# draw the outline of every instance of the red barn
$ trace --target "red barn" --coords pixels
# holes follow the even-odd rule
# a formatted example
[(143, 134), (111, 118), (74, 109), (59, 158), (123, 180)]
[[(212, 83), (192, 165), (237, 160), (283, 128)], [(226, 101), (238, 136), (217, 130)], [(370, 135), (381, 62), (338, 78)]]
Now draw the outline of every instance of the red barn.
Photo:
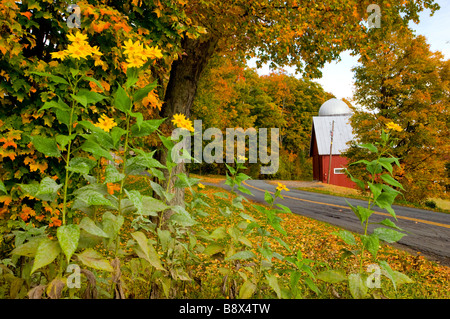
[(348, 148), (347, 143), (354, 139), (349, 119), (351, 115), (351, 111), (347, 104), (341, 100), (333, 98), (325, 102), (319, 109), (319, 116), (313, 118), (312, 130), (310, 146), (310, 155), (313, 159), (313, 179), (319, 181), (345, 187), (355, 187), (355, 185), (346, 175), (343, 169), (348, 164), (348, 159), (340, 155)]

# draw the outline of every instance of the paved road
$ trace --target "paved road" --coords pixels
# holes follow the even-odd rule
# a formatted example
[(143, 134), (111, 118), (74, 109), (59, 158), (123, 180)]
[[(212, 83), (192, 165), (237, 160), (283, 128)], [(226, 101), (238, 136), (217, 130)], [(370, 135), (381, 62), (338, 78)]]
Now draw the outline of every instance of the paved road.
[[(397, 222), (386, 211), (379, 209), (370, 217), (371, 222), (379, 222), (387, 218), (391, 219), (400, 227), (408, 232), (395, 246), (407, 250), (421, 253), (431, 259), (439, 261), (443, 264), (450, 266), (450, 214), (440, 213), (421, 209), (398, 206), (393, 206), (397, 216)], [(345, 198), (353, 205), (368, 206), (365, 201), (292, 189), (290, 192), (281, 192), (285, 200), (277, 199), (277, 202), (289, 207), (293, 213), (329, 223), (354, 232), (364, 232), (359, 220), (350, 209), (346, 203)], [(274, 193), (274, 186), (261, 180), (248, 180), (244, 185), (255, 195), (248, 197), (258, 202), (264, 202), (264, 189)], [(375, 228), (381, 225), (369, 225), (369, 233)]]

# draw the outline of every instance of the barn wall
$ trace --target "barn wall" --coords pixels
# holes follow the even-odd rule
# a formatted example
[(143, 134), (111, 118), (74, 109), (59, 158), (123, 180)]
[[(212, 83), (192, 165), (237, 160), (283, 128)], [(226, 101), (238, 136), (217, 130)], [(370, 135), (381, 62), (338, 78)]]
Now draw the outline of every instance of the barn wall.
[(314, 139), (312, 155), (313, 159), (313, 179), (316, 180), (321, 180), (321, 174), (322, 176), (321, 167), (321, 159), (318, 153), (318, 149), (316, 139)]
[[(341, 168), (346, 167), (348, 163), (348, 159), (339, 155), (332, 155), (331, 165), (331, 171), (330, 184), (346, 187), (355, 188), (356, 186), (346, 175), (345, 173), (341, 174), (335, 174), (334, 171), (335, 168)], [(321, 163), (322, 171), (320, 172), (320, 176), (319, 180), (323, 182), (323, 183), (327, 183), (327, 178), (329, 166), (329, 155), (321, 155)]]

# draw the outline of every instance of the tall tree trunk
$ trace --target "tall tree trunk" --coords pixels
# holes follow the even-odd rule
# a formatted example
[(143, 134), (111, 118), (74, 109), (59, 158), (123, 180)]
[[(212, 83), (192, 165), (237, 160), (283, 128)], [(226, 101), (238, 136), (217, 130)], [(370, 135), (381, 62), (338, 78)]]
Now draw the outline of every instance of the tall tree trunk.
[[(161, 112), (163, 117), (168, 118), (168, 123), (170, 131), (174, 128), (170, 121), (174, 114), (183, 114), (187, 117), (190, 117), (190, 112), (194, 99), (201, 74), (213, 54), (217, 44), (217, 39), (212, 37), (207, 39), (191, 39), (187, 37), (182, 41), (182, 47), (184, 52), (182, 56), (172, 64), (171, 72), (164, 99), (165, 104)], [(177, 174), (185, 172), (185, 167), (183, 163), (179, 163), (172, 171), (172, 178), (168, 180), (169, 175), (167, 171), (164, 172), (166, 179), (164, 187), (167, 187), (167, 183), (170, 183), (169, 188), (171, 192), (175, 192), (175, 196), (169, 205), (179, 205), (184, 206), (184, 189), (176, 188), (173, 187)], [(165, 164), (167, 156), (171, 156), (166, 152), (162, 152), (161, 157), (161, 162)], [(164, 219), (170, 218), (171, 212), (167, 212), (164, 217)]]

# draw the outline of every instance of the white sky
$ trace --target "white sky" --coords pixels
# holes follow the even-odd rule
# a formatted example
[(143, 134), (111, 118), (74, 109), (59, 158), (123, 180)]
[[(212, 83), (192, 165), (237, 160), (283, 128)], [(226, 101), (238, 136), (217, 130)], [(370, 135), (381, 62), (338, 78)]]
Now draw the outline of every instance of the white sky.
[[(446, 0), (435, 0), (442, 7), (430, 18), (430, 10), (424, 10), (420, 15), (420, 24), (415, 24), (411, 22), (410, 27), (418, 34), (425, 35), (432, 51), (439, 51), (443, 53), (446, 59), (450, 59), (450, 1)], [(357, 64), (358, 57), (353, 57), (347, 52), (341, 53), (341, 62), (337, 62), (327, 63), (322, 70), (322, 78), (315, 81), (321, 84), (324, 90), (333, 94), (339, 99), (346, 98), (351, 101), (353, 94), (353, 73), (350, 69)], [(256, 71), (261, 75), (270, 73), (270, 68), (266, 65)], [(293, 69), (288, 68), (284, 69), (290, 74), (294, 74)], [(249, 62), (250, 67), (256, 67), (254, 60)]]

